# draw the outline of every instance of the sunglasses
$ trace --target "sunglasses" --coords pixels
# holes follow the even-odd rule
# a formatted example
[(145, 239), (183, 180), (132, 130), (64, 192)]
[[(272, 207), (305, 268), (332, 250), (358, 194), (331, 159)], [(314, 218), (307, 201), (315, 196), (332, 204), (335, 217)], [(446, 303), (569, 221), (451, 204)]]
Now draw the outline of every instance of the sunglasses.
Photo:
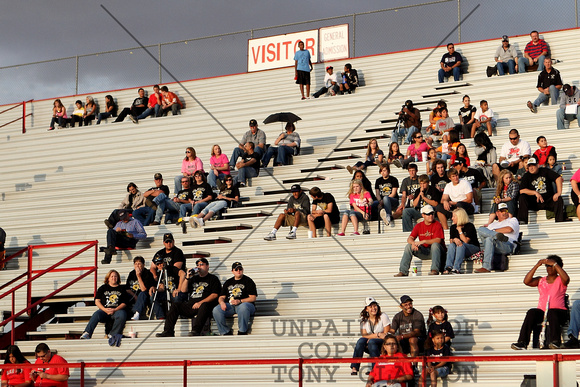
[(426, 213), (423, 215), (429, 216), (433, 216), (434, 214), (434, 212), (428, 212), (430, 213)]
[(186, 154), (191, 153), (191, 151), (187, 151), (185, 152)]
[(242, 267), (238, 267), (232, 270), (236, 271), (243, 271), (243, 268)]
[(418, 138), (423, 138), (423, 136), (421, 135), (419, 136), (415, 136), (416, 140)]
[(509, 139), (513, 141), (514, 140), (518, 140), (518, 137), (509, 137)]

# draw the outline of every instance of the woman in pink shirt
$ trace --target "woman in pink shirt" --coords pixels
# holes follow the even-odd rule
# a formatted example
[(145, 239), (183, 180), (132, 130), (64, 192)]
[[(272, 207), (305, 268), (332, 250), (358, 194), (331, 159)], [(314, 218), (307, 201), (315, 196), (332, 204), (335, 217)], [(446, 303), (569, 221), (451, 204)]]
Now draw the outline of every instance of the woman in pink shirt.
[[(561, 341), (561, 325), (566, 321), (567, 315), (567, 311), (565, 303), (565, 298), (566, 292), (570, 279), (568, 275), (563, 269), (563, 263), (561, 258), (556, 255), (551, 255), (544, 259), (540, 259), (536, 264), (526, 275), (524, 279), (524, 284), (531, 287), (538, 287), (539, 297), (537, 308), (529, 309), (521, 328), (519, 337), (517, 342), (511, 345), (512, 349), (517, 350), (521, 350), (526, 349), (529, 343), (531, 333), (533, 332), (534, 328), (543, 322), (545, 313), (547, 313), (547, 323), (549, 327), (546, 334), (546, 343), (538, 343), (534, 337), (533, 347), (537, 348), (542, 345), (546, 348), (555, 349), (559, 349)], [(547, 273), (546, 277), (534, 276), (537, 269), (543, 265), (545, 265)]]
[(212, 148), (210, 160), (210, 168), (211, 170), (208, 174), (208, 182), (213, 189), (217, 188), (217, 179), (223, 180), (227, 176), (225, 175), (230, 175), (229, 161), (227, 156), (223, 154), (220, 146), (216, 144)]
[(341, 232), (336, 235), (340, 236), (344, 236), (349, 219), (350, 219), (353, 225), (354, 229), (353, 235), (359, 236), (358, 227), (360, 221), (369, 220), (370, 218), (370, 206), (372, 202), (371, 194), (363, 188), (363, 184), (361, 180), (356, 179), (351, 181), (351, 183), (348, 195), (350, 202), (351, 209), (346, 211), (343, 215), (341, 227)]
[(575, 172), (570, 181), (572, 190), (571, 195), (571, 199), (573, 203), (576, 207), (576, 212), (579, 219), (580, 219), (580, 207), (579, 203), (580, 191), (580, 169)]
[(421, 132), (417, 132), (413, 134), (413, 139), (414, 143), (410, 144), (407, 150), (406, 154), (406, 158), (401, 160), (396, 159), (392, 162), (396, 167), (407, 169), (408, 164), (416, 162), (426, 161), (428, 160), (423, 160), (422, 154), (423, 152), (427, 153), (431, 147), (423, 140), (423, 136)]
[(181, 180), (182, 176), (187, 176), (192, 180), (193, 176), (196, 171), (201, 170), (204, 174), (203, 167), (203, 163), (201, 159), (196, 156), (196, 150), (192, 147), (187, 147), (185, 152), (185, 156), (182, 162), (181, 170), (182, 174), (175, 177), (174, 180), (175, 191), (174, 192), (176, 195), (181, 189)]

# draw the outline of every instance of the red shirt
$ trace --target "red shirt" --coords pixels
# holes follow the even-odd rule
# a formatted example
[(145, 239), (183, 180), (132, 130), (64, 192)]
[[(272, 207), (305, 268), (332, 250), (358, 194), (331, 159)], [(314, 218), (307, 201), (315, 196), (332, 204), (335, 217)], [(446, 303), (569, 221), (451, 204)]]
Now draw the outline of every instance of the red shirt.
[[(398, 377), (406, 375), (413, 375), (413, 371), (409, 362), (389, 362), (388, 359), (393, 358), (407, 358), (403, 353), (397, 353), (390, 357), (386, 355), (381, 355), (380, 358), (385, 360), (381, 360), (376, 363), (375, 366), (369, 375), (372, 377), (375, 383), (382, 380), (392, 380)], [(405, 382), (401, 383), (401, 387), (406, 387), (408, 383)]]
[[(50, 359), (48, 363), (46, 363), (40, 358), (35, 360), (37, 361), (34, 363), (42, 366), (36, 369), (36, 370), (40, 372), (44, 372), (50, 375), (65, 375), (70, 376), (69, 369), (65, 367), (46, 367), (51, 364), (60, 363), (67, 363), (67, 361), (62, 357), (56, 354), (52, 354)], [(53, 380), (37, 378), (35, 382), (35, 386), (50, 387), (68, 387), (68, 381), (61, 382), (53, 381)]]
[[(441, 238), (440, 244), (444, 247), (444, 232), (441, 224), (437, 221), (435, 221), (428, 226), (427, 226), (424, 221), (416, 224), (411, 233), (411, 237), (416, 238), (418, 237), (419, 241), (432, 239), (437, 238)], [(423, 244), (424, 247), (428, 247), (431, 245)]]
[[(31, 380), (30, 376), (31, 368), (25, 369), (17, 369), (18, 365), (14, 363), (14, 368), (9, 369), (5, 369), (1, 377), (2, 382), (7, 381), (8, 386), (15, 386), (19, 384), (24, 383)], [(27, 360), (25, 364), (30, 364)]]

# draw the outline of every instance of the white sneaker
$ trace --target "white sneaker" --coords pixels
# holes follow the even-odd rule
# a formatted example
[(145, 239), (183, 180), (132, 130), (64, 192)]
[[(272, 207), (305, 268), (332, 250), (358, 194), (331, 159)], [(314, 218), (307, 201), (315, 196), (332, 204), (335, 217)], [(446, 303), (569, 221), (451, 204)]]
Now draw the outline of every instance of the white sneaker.
[(275, 234), (271, 232), (265, 237), (264, 236), (264, 240), (269, 241), (277, 240), (276, 239), (276, 234)]
[(389, 225), (390, 223), (390, 221), (385, 209), (381, 209), (379, 214), (385, 225)]
[(81, 339), (89, 339), (91, 338), (89, 334), (87, 332), (83, 332), (83, 333), (80, 338)]
[(136, 313), (132, 316), (133, 317), (130, 319), (135, 321), (140, 319), (140, 313), (138, 312), (134, 312)]
[(197, 228), (200, 227), (199, 219), (196, 217), (191, 217), (190, 219), (190, 223), (193, 228)]
[(296, 239), (296, 232), (290, 231), (288, 235), (285, 237), (290, 240), (295, 239)]
[(203, 219), (198, 217), (199, 218), (195, 218), (195, 220), (199, 225), (199, 227), (204, 227), (205, 223)]

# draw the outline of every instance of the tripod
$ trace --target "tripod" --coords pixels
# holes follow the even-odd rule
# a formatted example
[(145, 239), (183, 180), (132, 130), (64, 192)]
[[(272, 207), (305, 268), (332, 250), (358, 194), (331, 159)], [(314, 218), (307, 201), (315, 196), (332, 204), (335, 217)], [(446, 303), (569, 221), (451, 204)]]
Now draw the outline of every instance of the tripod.
[(169, 311), (169, 305), (171, 294), (169, 288), (169, 284), (166, 264), (164, 261), (163, 268), (160, 272), (159, 277), (155, 291), (152, 304), (151, 309), (149, 316), (149, 320), (151, 320), (153, 315), (155, 305), (159, 291), (160, 286), (163, 282), (166, 294), (166, 303), (167, 311)]

